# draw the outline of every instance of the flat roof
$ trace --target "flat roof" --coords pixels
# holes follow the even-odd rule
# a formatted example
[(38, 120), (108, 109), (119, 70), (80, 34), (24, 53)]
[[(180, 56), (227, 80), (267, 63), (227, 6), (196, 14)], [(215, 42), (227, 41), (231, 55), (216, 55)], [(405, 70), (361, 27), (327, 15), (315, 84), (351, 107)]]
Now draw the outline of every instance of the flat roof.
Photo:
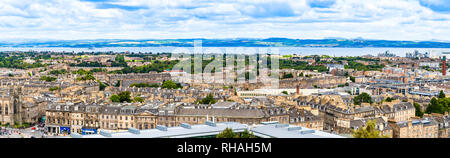
[(291, 125), (274, 124), (271, 124), (267, 125), (258, 125), (252, 128), (250, 131), (254, 133), (254, 135), (259, 137), (266, 138), (345, 138), (345, 137), (325, 132), (297, 126)]
[[(166, 128), (168, 130), (161, 130), (157, 128), (153, 129), (143, 130), (137, 130), (135, 129), (127, 131), (121, 132), (113, 132), (105, 134), (98, 134), (86, 135), (72, 134), (69, 136), (65, 136), (66, 139), (70, 137), (75, 138), (189, 138), (203, 136), (209, 136), (218, 134), (227, 128), (231, 128), (235, 132), (242, 132), (247, 129), (251, 132), (256, 136), (264, 138), (345, 138), (345, 137), (308, 128), (285, 124), (280, 124), (274, 120), (270, 122), (266, 122), (263, 124), (253, 126), (249, 128), (248, 125), (235, 122), (227, 122), (215, 123), (215, 126), (207, 125), (211, 123), (196, 125), (191, 125), (185, 124), (181, 126), (174, 127), (170, 127)], [(186, 126), (191, 128), (185, 128)], [(136, 131), (138, 131), (136, 135)]]
[(198, 125), (190, 125), (191, 128), (185, 128), (180, 126), (174, 127), (168, 127), (166, 131), (158, 129), (139, 130), (139, 134), (135, 134), (128, 131), (110, 133), (110, 137), (105, 136), (100, 134), (84, 135), (76, 135), (78, 136), (71, 135), (72, 137), (85, 138), (187, 138), (201, 136), (216, 135), (218, 134), (227, 128), (231, 128), (235, 132), (242, 132), (249, 127), (247, 125), (233, 122), (225, 122), (221, 123), (216, 123), (216, 127), (204, 124)]

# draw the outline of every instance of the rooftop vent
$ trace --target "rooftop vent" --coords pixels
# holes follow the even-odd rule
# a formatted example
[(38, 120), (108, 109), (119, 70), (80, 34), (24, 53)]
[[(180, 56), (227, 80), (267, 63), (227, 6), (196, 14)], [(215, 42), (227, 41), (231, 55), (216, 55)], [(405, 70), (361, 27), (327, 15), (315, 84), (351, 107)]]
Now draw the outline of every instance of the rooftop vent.
[(209, 126), (216, 127), (216, 123), (215, 123), (211, 121), (206, 121), (205, 124)]
[(284, 128), (289, 126), (289, 124), (277, 124), (276, 123), (275, 128)]
[(191, 129), (191, 125), (186, 123), (182, 123), (180, 126), (187, 129)]
[(299, 127), (288, 127), (288, 131), (290, 131), (301, 130), (303, 128)]
[(135, 128), (130, 128), (129, 127), (128, 132), (135, 134), (140, 134), (140, 130), (139, 130)]
[(161, 125), (157, 125), (156, 128), (157, 129), (161, 131), (167, 131), (168, 130), (166, 126)]
[(276, 121), (270, 121), (268, 122), (261, 122), (262, 125), (266, 125), (277, 124), (280, 122)]
[(104, 131), (100, 131), (99, 134), (106, 137), (111, 137), (111, 133)]
[(316, 132), (313, 130), (303, 130), (305, 131), (300, 131), (300, 134), (311, 134)]
[(72, 133), (71, 135), (70, 133), (70, 137), (75, 138), (83, 138), (83, 136), (77, 133)]

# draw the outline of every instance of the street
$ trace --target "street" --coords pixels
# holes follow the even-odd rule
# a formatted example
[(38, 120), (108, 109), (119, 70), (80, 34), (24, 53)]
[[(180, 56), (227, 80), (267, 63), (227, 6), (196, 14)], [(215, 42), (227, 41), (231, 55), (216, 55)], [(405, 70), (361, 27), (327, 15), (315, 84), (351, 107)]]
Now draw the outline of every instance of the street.
[(0, 134), (0, 138), (43, 138), (44, 136), (44, 130), (43, 128), (39, 128), (35, 126), (33, 127), (23, 129), (19, 129), (11, 128), (1, 127)]

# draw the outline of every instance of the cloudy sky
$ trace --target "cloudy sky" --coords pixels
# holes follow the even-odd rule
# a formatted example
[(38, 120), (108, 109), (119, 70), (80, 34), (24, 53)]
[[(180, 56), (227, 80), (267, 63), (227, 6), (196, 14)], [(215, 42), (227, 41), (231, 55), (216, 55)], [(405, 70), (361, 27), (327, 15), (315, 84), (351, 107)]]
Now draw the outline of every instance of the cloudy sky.
[(216, 1), (206, 0), (0, 0), (0, 39), (63, 39), (67, 40), (80, 39), (162, 39), (185, 38), (257, 38), (280, 37), (304, 39), (314, 39), (334, 37), (397, 40), (441, 40), (450, 41), (450, 0), (287, 0), (220, 0)]

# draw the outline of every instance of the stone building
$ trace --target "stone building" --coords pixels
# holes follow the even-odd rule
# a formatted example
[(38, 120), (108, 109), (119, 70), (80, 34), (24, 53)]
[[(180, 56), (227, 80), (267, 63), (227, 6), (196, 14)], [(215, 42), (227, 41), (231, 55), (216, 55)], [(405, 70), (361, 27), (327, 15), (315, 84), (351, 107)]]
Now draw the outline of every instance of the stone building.
[(389, 123), (393, 129), (393, 138), (438, 138), (439, 134), (438, 124), (436, 122), (433, 118), (429, 117), (420, 118), (414, 117), (415, 118), (411, 118), (406, 121), (397, 122), (393, 120), (389, 120)]
[(415, 116), (415, 107), (409, 102), (397, 102), (399, 103), (394, 103), (382, 105), (380, 109), (379, 109), (383, 116), (398, 122), (405, 121), (406, 121), (410, 118)]
[(290, 118), (289, 124), (310, 128), (316, 130), (323, 130), (323, 119), (318, 116), (314, 115), (314, 114), (307, 110), (301, 109), (294, 109), (294, 108), (289, 110), (289, 120)]
[(119, 80), (122, 87), (127, 87), (134, 83), (150, 83), (148, 84), (155, 83), (161, 83), (164, 81), (171, 80), (171, 78), (170, 74), (164, 73), (143, 73), (139, 74), (114, 74), (109, 76), (108, 79), (109, 83), (114, 84), (116, 84)]
[(8, 89), (0, 89), (0, 123), (3, 125), (22, 125), (22, 123), (26, 122), (26, 118), (24, 116), (24, 109), (22, 89), (20, 88), (16, 88), (12, 87)]

